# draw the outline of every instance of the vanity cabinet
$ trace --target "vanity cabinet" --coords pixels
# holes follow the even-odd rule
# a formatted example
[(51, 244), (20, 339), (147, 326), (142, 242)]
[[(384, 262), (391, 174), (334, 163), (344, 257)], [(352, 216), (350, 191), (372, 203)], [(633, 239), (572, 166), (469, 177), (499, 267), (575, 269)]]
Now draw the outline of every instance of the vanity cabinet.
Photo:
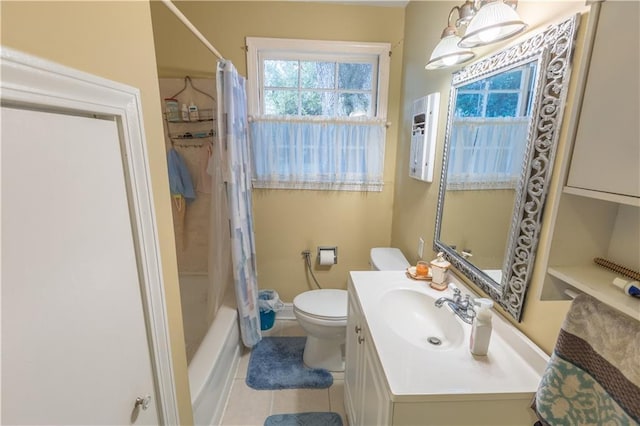
[(360, 308), (352, 291), (350, 291), (349, 298), (346, 344), (345, 393), (345, 404), (351, 425), (384, 425), (391, 424), (390, 417), (390, 402), (382, 369), (376, 355), (372, 339)]
[[(586, 54), (580, 66), (585, 83), (582, 95), (582, 103), (578, 106), (573, 149), (568, 165), (566, 186), (562, 190), (554, 219), (553, 231), (549, 249), (547, 272), (541, 294), (541, 300), (568, 300), (579, 293), (586, 293), (640, 321), (640, 299), (631, 298), (611, 283), (615, 278), (633, 280), (594, 263), (594, 258), (604, 258), (633, 270), (640, 270), (640, 130), (638, 124), (640, 113), (640, 34), (639, 26), (640, 2), (603, 1), (594, 3), (591, 7), (585, 44), (585, 52), (591, 51), (590, 59)], [(613, 46), (624, 46), (624, 54), (620, 55)]]
[[(443, 294), (420, 282), (408, 278), (403, 271), (355, 271), (350, 273), (348, 288), (348, 318), (347, 322), (344, 402), (350, 426), (412, 426), (417, 425), (498, 426), (531, 426), (536, 420), (530, 406), (533, 396), (549, 358), (505, 320), (494, 316), (490, 355), (486, 357), (473, 357), (467, 348), (471, 327), (459, 320), (464, 336), (458, 341), (435, 351), (409, 342), (390, 329), (382, 312), (380, 300), (393, 291), (418, 291), (434, 300)], [(398, 309), (412, 310), (415, 306), (398, 306), (397, 300), (385, 303)], [(465, 293), (470, 291), (461, 282), (452, 279)], [(420, 312), (405, 317), (419, 319)]]

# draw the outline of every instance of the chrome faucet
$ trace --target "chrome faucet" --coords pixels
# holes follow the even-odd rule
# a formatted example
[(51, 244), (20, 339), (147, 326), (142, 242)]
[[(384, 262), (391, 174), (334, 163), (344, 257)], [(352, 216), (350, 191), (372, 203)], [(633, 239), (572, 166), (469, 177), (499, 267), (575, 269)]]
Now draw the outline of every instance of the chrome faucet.
[(461, 291), (453, 284), (449, 284), (449, 288), (453, 291), (453, 298), (445, 297), (440, 297), (435, 302), (435, 307), (441, 308), (445, 302), (446, 302), (456, 315), (468, 324), (472, 324), (476, 314), (473, 308), (473, 301), (468, 293), (463, 298)]

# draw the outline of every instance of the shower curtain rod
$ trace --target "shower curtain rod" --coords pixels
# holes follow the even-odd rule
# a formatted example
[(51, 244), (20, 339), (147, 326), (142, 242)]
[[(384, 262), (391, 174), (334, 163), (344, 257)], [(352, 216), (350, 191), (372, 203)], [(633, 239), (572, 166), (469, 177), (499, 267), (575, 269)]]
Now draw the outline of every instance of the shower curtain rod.
[(211, 52), (217, 57), (221, 60), (225, 60), (223, 57), (215, 48), (199, 31), (188, 19), (172, 2), (171, 0), (161, 0), (168, 9), (190, 30)]

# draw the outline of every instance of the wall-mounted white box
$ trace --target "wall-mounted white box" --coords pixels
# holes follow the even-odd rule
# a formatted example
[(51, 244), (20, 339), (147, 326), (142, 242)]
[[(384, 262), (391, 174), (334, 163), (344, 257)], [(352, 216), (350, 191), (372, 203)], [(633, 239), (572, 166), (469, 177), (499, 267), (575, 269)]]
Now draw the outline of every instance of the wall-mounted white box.
[(440, 93), (436, 92), (413, 101), (412, 116), (411, 142), (409, 172), (410, 177), (427, 182), (433, 182), (433, 176), (435, 157), (435, 150), (438, 121), (438, 115), (440, 100)]

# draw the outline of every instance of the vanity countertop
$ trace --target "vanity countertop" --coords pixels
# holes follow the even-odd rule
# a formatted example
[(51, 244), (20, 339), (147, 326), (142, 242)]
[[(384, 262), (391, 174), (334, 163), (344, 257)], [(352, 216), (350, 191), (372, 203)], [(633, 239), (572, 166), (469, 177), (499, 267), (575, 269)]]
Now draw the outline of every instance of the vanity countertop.
[[(493, 310), (493, 328), (487, 356), (473, 356), (469, 350), (469, 342), (472, 326), (455, 317), (461, 325), (464, 334), (461, 341), (454, 345), (442, 348), (426, 348), (411, 342), (394, 332), (381, 313), (386, 293), (392, 290), (403, 289), (424, 293), (434, 299), (451, 295), (451, 291), (438, 291), (430, 288), (428, 282), (413, 280), (407, 277), (404, 271), (355, 271), (350, 273), (350, 296), (354, 293), (361, 307), (394, 401), (455, 400), (487, 399), (499, 395), (501, 399), (520, 398), (525, 394), (535, 393), (549, 358), (546, 354), (504, 318)], [(476, 297), (464, 284), (452, 278), (463, 294), (471, 294)], [(446, 304), (441, 309), (450, 309)]]

